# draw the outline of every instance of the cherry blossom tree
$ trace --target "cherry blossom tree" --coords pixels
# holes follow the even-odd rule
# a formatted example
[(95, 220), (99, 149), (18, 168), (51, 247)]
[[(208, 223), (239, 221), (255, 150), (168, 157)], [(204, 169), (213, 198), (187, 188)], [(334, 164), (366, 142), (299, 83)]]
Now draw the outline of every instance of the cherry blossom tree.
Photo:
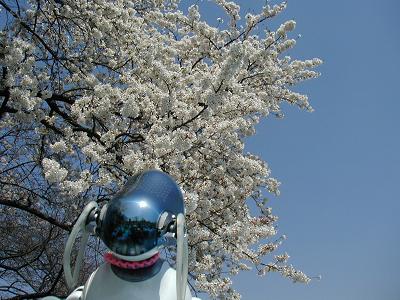
[[(288, 254), (276, 252), (284, 237), (278, 235), (275, 225), (277, 218), (263, 200), (265, 192), (278, 194), (279, 181), (273, 178), (266, 162), (253, 154), (244, 152), (244, 138), (255, 134), (255, 126), (261, 118), (281, 115), (281, 106), (284, 102), (312, 111), (307, 96), (294, 92), (292, 87), (305, 80), (319, 76), (313, 68), (321, 64), (321, 59), (294, 60), (285, 53), (297, 43), (290, 36), (296, 23), (291, 19), (277, 28), (270, 28), (269, 20), (285, 10), (286, 3), (268, 4), (257, 14), (241, 14), (239, 4), (225, 0), (215, 0), (214, 4), (225, 11), (218, 27), (211, 26), (201, 17), (199, 6), (193, 5), (185, 12), (180, 11), (179, 0), (46, 0), (12, 1), (0, 0), (1, 13), (0, 50), (0, 170), (1, 174), (0, 221), (0, 295), (5, 298), (20, 299), (38, 298), (50, 294), (62, 296), (67, 294), (62, 275), (62, 251), (66, 237), (85, 203), (93, 199), (101, 205), (111, 198), (129, 176), (147, 169), (160, 169), (174, 177), (181, 187), (185, 198), (190, 254), (190, 284), (194, 292), (206, 292), (214, 298), (239, 300), (240, 296), (232, 287), (230, 277), (243, 270), (256, 269), (261, 276), (269, 272), (278, 272), (294, 281), (309, 282), (308, 277), (287, 263)], [(101, 246), (93, 239), (89, 252), (90, 264), (84, 270), (83, 277), (95, 266)], [(253, 201), (261, 211), (252, 216), (247, 201)], [(165, 254), (173, 264), (174, 248), (168, 248)]]

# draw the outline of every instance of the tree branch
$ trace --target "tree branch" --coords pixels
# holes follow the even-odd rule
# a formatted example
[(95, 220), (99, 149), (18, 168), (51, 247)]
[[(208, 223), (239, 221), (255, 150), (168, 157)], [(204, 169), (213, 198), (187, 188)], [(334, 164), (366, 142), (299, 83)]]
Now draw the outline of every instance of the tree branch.
[(69, 232), (72, 230), (72, 226), (60, 222), (54, 218), (46, 215), (40, 211), (30, 206), (19, 203), (15, 201), (11, 201), (5, 200), (2, 198), (0, 198), (0, 205), (2, 205), (19, 209), (34, 215), (38, 217), (43, 220), (47, 221), (47, 222), (56, 226), (64, 230)]
[(208, 105), (203, 103), (199, 103), (200, 106), (203, 106), (202, 110), (195, 115), (195, 116), (181, 124), (176, 126), (171, 130), (174, 131), (184, 126), (185, 126), (193, 121), (199, 117), (208, 107)]

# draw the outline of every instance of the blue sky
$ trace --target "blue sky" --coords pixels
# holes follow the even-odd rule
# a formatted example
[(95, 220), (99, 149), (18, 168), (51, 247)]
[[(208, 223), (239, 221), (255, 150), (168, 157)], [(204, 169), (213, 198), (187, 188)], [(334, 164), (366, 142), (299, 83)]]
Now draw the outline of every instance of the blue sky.
[[(303, 35), (290, 55), (294, 58), (304, 58), (321, 57), (325, 63), (319, 69), (322, 74), (320, 78), (303, 84), (297, 89), (308, 94), (315, 111), (311, 114), (289, 106), (284, 107), (285, 119), (268, 118), (259, 124), (257, 134), (248, 140), (247, 149), (258, 154), (269, 163), (274, 175), (282, 182), (280, 197), (271, 199), (271, 206), (279, 217), (279, 233), (289, 236), (282, 249), (291, 255), (290, 262), (310, 275), (322, 275), (322, 281), (315, 280), (308, 285), (294, 284), (274, 273), (260, 278), (254, 273), (243, 273), (234, 279), (234, 287), (243, 294), (243, 300), (262, 299), (287, 300), (292, 299), (317, 300), (370, 300), (375, 299), (400, 300), (399, 270), (400, 266), (400, 203), (399, 199), (400, 139), (400, 99), (399, 95), (400, 79), (400, 17), (400, 2), (392, 0), (381, 1), (361, 0), (342, 1), (292, 0), (278, 21), (294, 18), (297, 23), (296, 34)], [(244, 12), (260, 6), (264, 1), (240, 1)]]

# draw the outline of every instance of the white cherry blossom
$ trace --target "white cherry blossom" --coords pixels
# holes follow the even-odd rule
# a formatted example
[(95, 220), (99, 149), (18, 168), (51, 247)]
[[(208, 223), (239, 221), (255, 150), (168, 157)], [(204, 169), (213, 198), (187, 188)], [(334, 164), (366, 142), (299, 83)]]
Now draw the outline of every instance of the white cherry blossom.
[[(214, 4), (226, 13), (209, 23), (200, 12), (201, 2), (181, 12), (178, 0), (149, 0), (135, 1), (79, 0), (41, 1), (39, 9), (36, 1), (25, 1), (20, 12), (7, 1), (0, 0), (1, 13), (9, 16), (7, 25), (0, 33), (0, 64), (3, 71), (0, 83), (1, 106), (0, 111), (0, 129), (2, 133), (17, 131), (21, 133), (0, 140), (5, 150), (14, 149), (13, 153), (4, 152), (5, 160), (21, 168), (30, 162), (38, 164), (16, 190), (18, 178), (15, 168), (5, 173), (4, 195), (15, 195), (14, 201), (24, 198), (36, 201), (42, 214), (52, 212), (48, 220), (63, 229), (62, 222), (72, 223), (85, 201), (95, 200), (101, 203), (111, 198), (130, 175), (151, 168), (161, 169), (173, 176), (184, 192), (190, 253), (190, 271), (194, 288), (221, 299), (239, 299), (240, 295), (233, 290), (229, 276), (255, 267), (260, 275), (276, 271), (296, 282), (309, 282), (309, 277), (287, 264), (288, 254), (275, 254), (282, 241), (276, 226), (277, 218), (266, 204), (263, 195), (265, 191), (278, 195), (280, 182), (271, 176), (271, 171), (264, 159), (244, 151), (245, 138), (256, 133), (256, 126), (262, 117), (283, 117), (282, 104), (288, 103), (312, 112), (307, 96), (294, 91), (294, 87), (303, 81), (320, 76), (314, 69), (322, 63), (321, 59), (297, 60), (288, 56), (287, 51), (295, 46), (296, 40), (290, 37), (297, 24), (292, 19), (266, 31), (264, 24), (287, 8), (285, 2), (263, 7), (261, 12), (243, 15), (237, 2), (225, 0), (215, 0)], [(255, 215), (251, 214), (247, 201), (253, 201), (260, 211)]]

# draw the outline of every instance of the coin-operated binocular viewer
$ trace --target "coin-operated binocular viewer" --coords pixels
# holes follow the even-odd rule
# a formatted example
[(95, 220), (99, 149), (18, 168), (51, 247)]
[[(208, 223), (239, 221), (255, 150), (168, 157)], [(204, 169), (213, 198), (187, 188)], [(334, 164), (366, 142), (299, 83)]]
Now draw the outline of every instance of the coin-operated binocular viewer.
[[(187, 236), (185, 230), (184, 207), (183, 197), (179, 187), (169, 175), (157, 170), (150, 170), (136, 175), (130, 179), (119, 193), (100, 210), (94, 201), (87, 204), (73, 228), (66, 245), (64, 253), (64, 271), (67, 284), (73, 292), (68, 296), (67, 300), (186, 300), (201, 300), (192, 296), (187, 285), (188, 267), (188, 253)], [(90, 234), (94, 234), (102, 240), (109, 251), (104, 256), (105, 262), (91, 274), (85, 285), (76, 288), (80, 269), (88, 239)], [(160, 258), (159, 251), (174, 238), (177, 246), (176, 270), (170, 267), (168, 263)], [(81, 242), (74, 268), (71, 268), (71, 254), (74, 243), (81, 232)], [(47, 297), (42, 300), (58, 299), (54, 297)]]

